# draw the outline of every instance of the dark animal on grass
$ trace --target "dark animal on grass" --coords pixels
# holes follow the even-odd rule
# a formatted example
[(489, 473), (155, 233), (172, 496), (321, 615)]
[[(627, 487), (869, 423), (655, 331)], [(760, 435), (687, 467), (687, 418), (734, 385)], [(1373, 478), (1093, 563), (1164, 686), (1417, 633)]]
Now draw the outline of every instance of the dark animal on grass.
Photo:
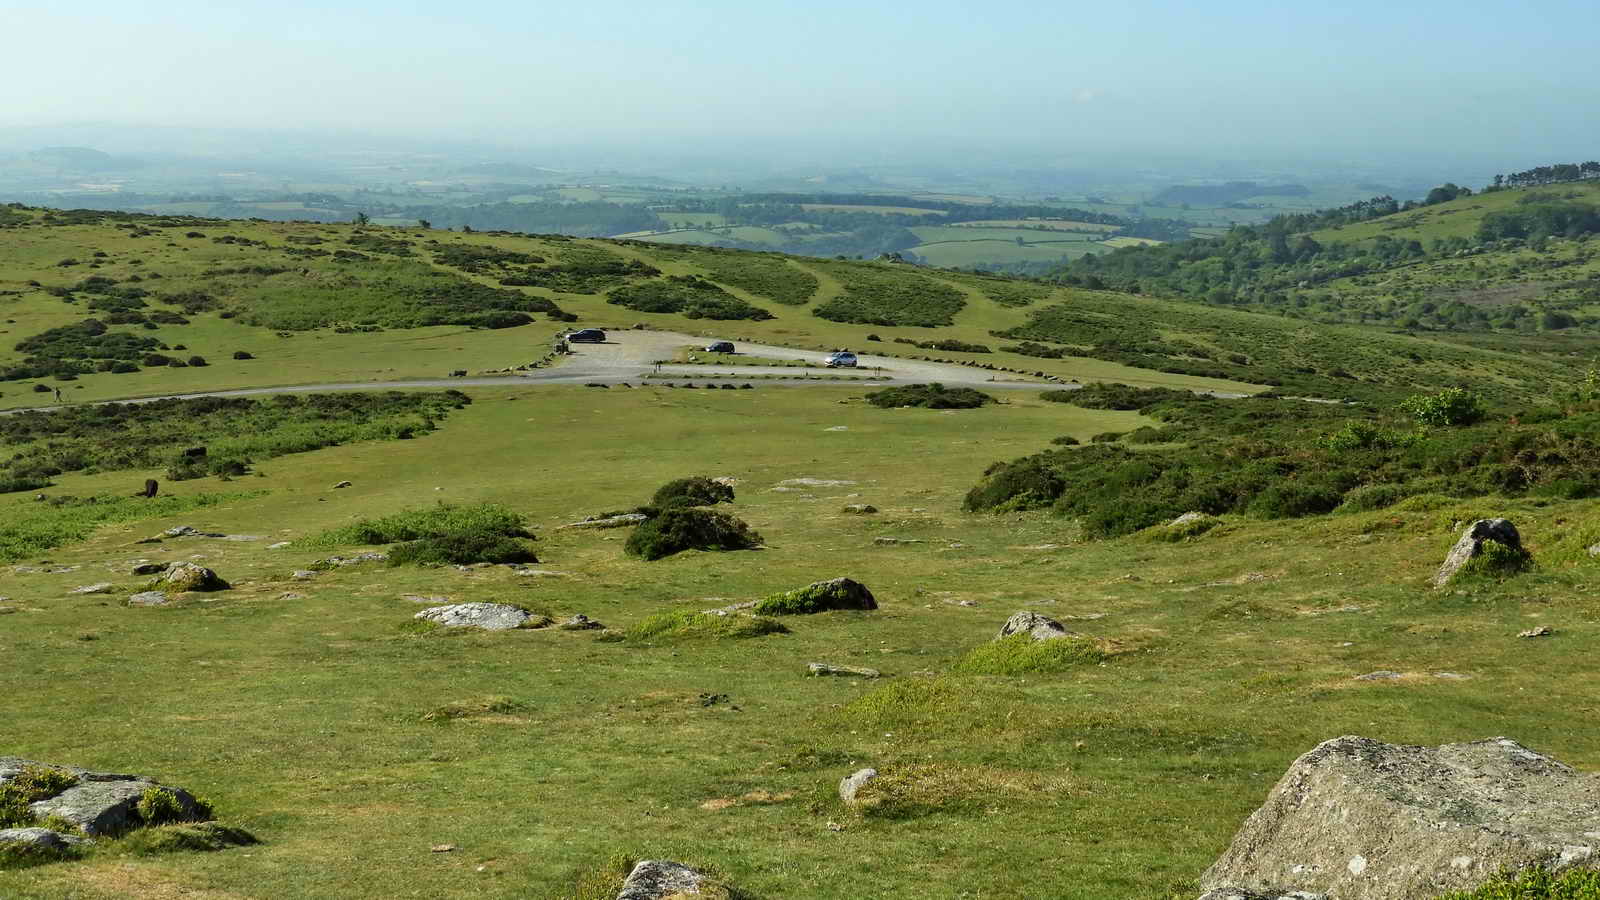
[(147, 498), (153, 498), (157, 495), (158, 489), (158, 483), (156, 479), (146, 479), (143, 490), (135, 494), (135, 496), (141, 496)]
[(183, 457), (191, 459), (204, 458), (208, 456), (207, 447), (194, 447), (188, 448), (183, 451)]

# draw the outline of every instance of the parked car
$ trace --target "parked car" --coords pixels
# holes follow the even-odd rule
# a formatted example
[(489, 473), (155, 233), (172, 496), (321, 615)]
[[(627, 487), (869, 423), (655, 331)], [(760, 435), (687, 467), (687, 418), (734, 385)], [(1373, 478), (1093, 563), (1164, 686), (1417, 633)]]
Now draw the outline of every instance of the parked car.
[(715, 341), (705, 346), (704, 350), (707, 352), (724, 353), (735, 353), (735, 348), (733, 343), (726, 341)]
[(844, 350), (832, 352), (824, 361), (828, 367), (856, 367), (858, 362), (856, 355), (850, 351)]
[(567, 342), (584, 342), (601, 343), (606, 341), (606, 334), (604, 330), (595, 328), (588, 328), (575, 331), (566, 337)]

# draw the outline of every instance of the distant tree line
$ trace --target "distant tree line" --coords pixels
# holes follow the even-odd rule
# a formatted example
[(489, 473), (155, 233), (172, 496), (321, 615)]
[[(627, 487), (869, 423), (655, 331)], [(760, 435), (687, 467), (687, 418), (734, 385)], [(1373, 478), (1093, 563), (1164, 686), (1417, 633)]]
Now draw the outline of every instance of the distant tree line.
[(1589, 161), (1580, 163), (1566, 163), (1541, 166), (1520, 172), (1496, 175), (1492, 184), (1486, 190), (1497, 190), (1520, 187), (1539, 186), (1600, 178), (1600, 161)]

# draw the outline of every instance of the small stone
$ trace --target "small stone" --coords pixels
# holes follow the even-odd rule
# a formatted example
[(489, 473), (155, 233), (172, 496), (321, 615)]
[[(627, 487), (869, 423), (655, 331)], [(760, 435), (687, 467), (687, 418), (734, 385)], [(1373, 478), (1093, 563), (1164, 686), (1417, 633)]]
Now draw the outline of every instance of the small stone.
[(291, 541), (280, 541), (268, 546), (267, 549), (272, 550), (283, 549), (291, 546)]
[(582, 613), (574, 615), (566, 621), (560, 624), (559, 628), (563, 630), (588, 630), (603, 629), (605, 626), (601, 623), (591, 619)]
[(352, 487), (352, 481), (344, 480), (333, 485), (333, 489), (342, 489)]
[(876, 769), (868, 767), (859, 770), (841, 780), (838, 791), (841, 801), (848, 805), (855, 805), (857, 794), (862, 787), (880, 775)]
[(449, 596), (430, 596), (411, 594), (405, 594), (400, 598), (404, 601), (421, 604), (425, 604), (442, 605), (451, 603)]
[(513, 574), (520, 577), (570, 577), (570, 573), (549, 570), (537, 569), (518, 568), (513, 570)]
[(1517, 636), (1520, 638), (1529, 638), (1549, 636), (1554, 634), (1553, 630), (1547, 626), (1540, 626), (1520, 632)]
[(869, 504), (851, 504), (843, 507), (841, 511), (843, 514), (854, 515), (868, 515), (877, 513), (879, 509)]
[(168, 594), (162, 591), (146, 591), (133, 594), (127, 602), (132, 606), (157, 606), (166, 605), (170, 599)]
[(437, 844), (430, 847), (430, 852), (437, 853), (453, 852), (459, 849), (457, 845), (447, 843), (443, 844)]
[(1402, 677), (1401, 673), (1385, 670), (1380, 670), (1357, 676), (1353, 680), (1369, 681), (1390, 680), (1398, 679)]
[(613, 516), (587, 519), (559, 526), (560, 529), (578, 528), (589, 529), (607, 529), (637, 525), (647, 520), (648, 516), (642, 513), (626, 513)]
[(319, 573), (311, 570), (294, 570), (290, 576), (294, 580), (310, 580), (318, 577)]
[(199, 534), (198, 530), (191, 526), (183, 525), (170, 528), (164, 531), (163, 535), (167, 537), (176, 537), (191, 536)]
[(137, 576), (147, 576), (160, 574), (166, 571), (171, 563), (159, 563), (151, 562), (149, 563), (141, 563), (133, 566), (131, 570), (131, 574)]
[(881, 677), (881, 672), (875, 669), (860, 667), (845, 666), (813, 662), (808, 664), (808, 676), (826, 676), (857, 677), (868, 679), (873, 679)]
[(281, 601), (287, 601), (307, 599), (307, 595), (296, 592), (283, 592), (277, 597)]
[(908, 539), (889, 537), (878, 537), (874, 539), (874, 544), (880, 546), (889, 546), (919, 544), (925, 543), (925, 541), (918, 539)]

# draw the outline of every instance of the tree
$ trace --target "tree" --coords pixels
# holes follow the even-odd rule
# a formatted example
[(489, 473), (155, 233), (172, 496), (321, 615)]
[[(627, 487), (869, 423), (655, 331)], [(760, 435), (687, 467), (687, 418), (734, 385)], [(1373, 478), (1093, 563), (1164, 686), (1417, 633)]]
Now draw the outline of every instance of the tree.
[(368, 214), (359, 210), (352, 220), (353, 224), (360, 225), (366, 225), (370, 223), (370, 218)]
[(424, 229), (431, 229), (432, 227), (431, 222), (424, 218), (419, 218), (417, 221), (418, 227)]

